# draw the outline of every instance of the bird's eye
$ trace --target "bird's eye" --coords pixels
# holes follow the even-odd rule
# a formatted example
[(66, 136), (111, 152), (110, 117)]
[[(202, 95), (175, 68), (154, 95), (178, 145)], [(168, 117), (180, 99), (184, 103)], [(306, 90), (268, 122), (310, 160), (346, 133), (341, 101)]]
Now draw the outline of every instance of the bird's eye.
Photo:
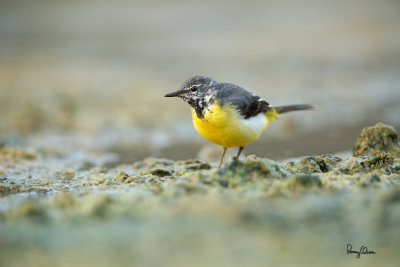
[(198, 88), (196, 87), (198, 86), (193, 86), (193, 88), (192, 86), (190, 90), (193, 92), (196, 92)]

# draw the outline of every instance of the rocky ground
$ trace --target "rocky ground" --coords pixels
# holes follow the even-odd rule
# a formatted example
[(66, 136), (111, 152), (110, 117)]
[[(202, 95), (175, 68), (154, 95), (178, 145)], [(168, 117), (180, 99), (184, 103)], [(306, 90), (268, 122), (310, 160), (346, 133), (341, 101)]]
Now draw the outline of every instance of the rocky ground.
[[(0, 151), (0, 266), (88, 266), (131, 265), (170, 266), (264, 266), (274, 264), (295, 264), (300, 266), (337, 264), (375, 266), (383, 263), (387, 266), (395, 266), (400, 260), (397, 250), (400, 239), (400, 147), (395, 128), (381, 124), (363, 129), (353, 148), (353, 156), (346, 158), (330, 155), (313, 156), (283, 163), (250, 155), (244, 160), (230, 160), (220, 169), (209, 163), (197, 160), (176, 161), (160, 158), (148, 158), (134, 163), (109, 167), (81, 154), (79, 161), (76, 156), (53, 150), (31, 149), (3, 146)], [(377, 254), (359, 255), (346, 253), (348, 244), (356, 251), (364, 246)]]
[[(0, 12), (0, 266), (269, 266), (398, 265), (400, 202), (399, 173), (399, 146), (395, 129), (382, 125), (366, 128), (356, 142), (362, 128), (380, 121), (400, 130), (400, 49), (400, 1), (382, 0), (331, 0), (171, 1), (82, 0), (78, 1), (25, 1), (3, 0)], [(184, 80), (194, 75), (207, 75), (219, 81), (234, 83), (254, 92), (274, 106), (290, 104), (313, 104), (316, 109), (312, 112), (298, 112), (284, 116), (270, 125), (267, 132), (244, 150), (248, 157), (230, 160), (237, 150), (229, 150), (223, 168), (215, 168), (222, 149), (201, 139), (193, 127), (188, 105), (182, 101), (163, 98), (166, 93), (177, 90)], [(346, 254), (348, 243), (354, 252), (364, 246), (377, 254), (367, 255)]]

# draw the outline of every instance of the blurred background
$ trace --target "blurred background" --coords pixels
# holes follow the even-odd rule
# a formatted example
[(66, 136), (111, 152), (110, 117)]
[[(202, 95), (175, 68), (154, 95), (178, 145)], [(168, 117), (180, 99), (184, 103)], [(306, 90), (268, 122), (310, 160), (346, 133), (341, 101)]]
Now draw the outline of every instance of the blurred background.
[(316, 111), (286, 115), (274, 122), (260, 140), (250, 145), (244, 152), (277, 159), (312, 154), (333, 153), (350, 149), (362, 127), (380, 122), (400, 127), (400, 2), (395, 0), (313, 1), (210, 1), (122, 1), (84, 0), (80, 1), (1, 1), (0, 16), (0, 145), (17, 145), (39, 147), (55, 147), (68, 150), (83, 149), (116, 155), (117, 163), (129, 163), (148, 156), (162, 156), (174, 159), (202, 157), (213, 150), (221, 151), (198, 136), (192, 125), (189, 107), (179, 99), (167, 99), (162, 96), (177, 89), (187, 78), (196, 75), (207, 75), (219, 81), (235, 83), (260, 95), (272, 105), (307, 103), (315, 105)]

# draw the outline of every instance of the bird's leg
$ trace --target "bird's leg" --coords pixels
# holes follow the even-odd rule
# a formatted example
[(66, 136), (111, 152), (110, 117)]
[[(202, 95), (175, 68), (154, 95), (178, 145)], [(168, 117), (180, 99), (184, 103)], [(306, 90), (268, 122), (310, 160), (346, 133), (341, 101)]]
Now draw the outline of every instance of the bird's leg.
[(219, 168), (220, 168), (223, 162), (224, 157), (227, 150), (227, 148), (225, 147), (223, 147), (223, 153), (219, 164)]
[(245, 147), (239, 147), (239, 148), (236, 158), (239, 159), (240, 155), (242, 152), (244, 148)]

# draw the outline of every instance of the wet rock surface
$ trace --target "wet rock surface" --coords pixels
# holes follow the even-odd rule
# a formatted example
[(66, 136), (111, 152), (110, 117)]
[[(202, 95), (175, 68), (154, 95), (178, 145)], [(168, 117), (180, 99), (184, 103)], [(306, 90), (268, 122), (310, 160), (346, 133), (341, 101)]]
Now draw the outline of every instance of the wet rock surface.
[[(38, 265), (51, 266), (63, 261), (69, 264), (82, 264), (70, 256), (78, 254), (75, 244), (80, 244), (79, 252), (89, 256), (87, 264), (109, 265), (118, 264), (184, 266), (189, 259), (199, 266), (207, 264), (228, 266), (244, 264), (257, 265), (270, 261), (280, 264), (298, 261), (299, 265), (306, 265), (312, 260), (317, 262), (351, 264), (357, 260), (354, 255), (346, 255), (345, 248), (349, 242), (355, 247), (367, 246), (378, 254), (360, 256), (372, 267), (390, 254), (390, 262), (398, 262), (397, 246), (400, 240), (400, 158), (396, 151), (398, 143), (394, 130), (390, 127), (378, 124), (373, 127), (364, 129), (356, 143), (353, 157), (343, 158), (333, 155), (308, 156), (285, 164), (251, 155), (242, 160), (231, 159), (219, 169), (206, 162), (198, 160), (175, 161), (161, 158), (149, 158), (130, 164), (119, 165), (111, 168), (93, 165), (83, 168), (79, 162), (71, 163), (71, 155), (46, 153), (42, 151), (22, 148), (3, 147), (0, 151), (0, 264), (7, 266), (17, 258), (18, 265), (33, 266)], [(281, 259), (283, 246), (287, 254), (287, 260)], [(327, 241), (321, 244), (321, 237)], [(184, 248), (185, 253), (178, 253)]]

